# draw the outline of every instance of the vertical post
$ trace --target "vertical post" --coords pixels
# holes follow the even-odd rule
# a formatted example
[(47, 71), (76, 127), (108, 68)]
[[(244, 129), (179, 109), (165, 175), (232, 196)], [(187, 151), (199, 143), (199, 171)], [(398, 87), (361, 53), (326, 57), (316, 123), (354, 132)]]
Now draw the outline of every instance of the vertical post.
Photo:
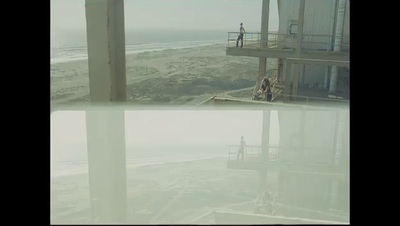
[(277, 78), (279, 83), (283, 81), (283, 77), (284, 69), (283, 71), (284, 67), (283, 60), (282, 58), (278, 58), (278, 74)]
[(295, 65), (294, 63), (294, 72), (293, 70), (294, 75), (292, 80), (293, 84), (292, 89), (292, 95), (294, 95), (294, 99), (296, 100), (297, 99), (296, 97), (298, 90), (299, 77), (300, 71), (300, 66), (297, 62)]
[(303, 34), (304, 17), (305, 5), (305, 0), (300, 0), (299, 12), (298, 23), (297, 44), (296, 42), (296, 53), (297, 57), (299, 57), (301, 53), (302, 40)]
[[(339, 1), (337, 5), (337, 10), (335, 34), (334, 41), (334, 48), (333, 52), (339, 52), (341, 48), (342, 38), (344, 25), (344, 21), (346, 4), (346, 0), (339, 0)], [(337, 78), (338, 74), (338, 70), (337, 66), (332, 66), (331, 80), (330, 83), (329, 92), (331, 93), (335, 93), (336, 91)]]
[(327, 89), (328, 85), (327, 87), (328, 83), (328, 80), (329, 68), (327, 65), (325, 75), (323, 88), (326, 89)]
[(263, 118), (262, 137), (262, 151), (261, 155), (263, 160), (268, 161), (269, 157), (269, 146), (270, 128), (270, 110), (263, 110)]
[(125, 43), (124, 20), (124, 1), (116, 0), (86, 0), (87, 45), (88, 51), (89, 85), (91, 102), (100, 103), (126, 101), (126, 79), (125, 56)]
[(263, 0), (262, 4), (262, 8), (261, 27), (261, 43), (260, 47), (263, 48), (269, 47), (268, 46), (268, 42), (269, 18), (269, 9), (270, 1), (268, 0)]
[(86, 110), (87, 141), (88, 151), (89, 179), (90, 202), (92, 213), (92, 221), (100, 223), (122, 223), (126, 222), (127, 200), (126, 175), (125, 137), (124, 123), (125, 123), (123, 110), (94, 110)]
[[(270, 123), (270, 110), (263, 110), (263, 117), (262, 136), (262, 144), (261, 155), (262, 161), (268, 161), (269, 159), (269, 151)], [(268, 172), (265, 170), (261, 170), (260, 173), (260, 188), (262, 192), (266, 187), (268, 175)]]
[[(89, 174), (89, 181), (90, 201), (93, 221), (101, 223), (125, 223), (127, 215), (126, 167), (125, 144), (124, 112), (119, 110), (87, 110), (86, 115)], [(124, 18), (124, 1), (116, 0), (85, 0), (86, 16), (90, 96), (91, 102), (97, 104), (106, 104), (114, 102), (126, 102), (125, 45)]]
[[(286, 68), (285, 78), (285, 85), (284, 92), (286, 96), (286, 100), (291, 99), (289, 95), (293, 94), (292, 93), (293, 81), (293, 63), (290, 61), (286, 59), (285, 62), (284, 67), (284, 71)], [(286, 67), (285, 66), (286, 64)]]
[(337, 163), (336, 155), (337, 149), (338, 138), (339, 128), (339, 119), (340, 113), (338, 112), (335, 113), (334, 128), (335, 126), (334, 130), (333, 145), (332, 158), (331, 163), (332, 165), (336, 165)]
[[(260, 48), (267, 48), (268, 44), (267, 42), (268, 38), (269, 12), (269, 5), (270, 1), (268, 0), (263, 0), (262, 3), (262, 7), (261, 28), (261, 37)], [(255, 94), (259, 88), (262, 79), (266, 74), (266, 70), (267, 58), (265, 57), (260, 57), (259, 60), (259, 72), (256, 83), (255, 89), (253, 90), (253, 94)]]
[(283, 66), (282, 71), (282, 81), (283, 83), (286, 79), (287, 75), (287, 61), (286, 59), (282, 59)]

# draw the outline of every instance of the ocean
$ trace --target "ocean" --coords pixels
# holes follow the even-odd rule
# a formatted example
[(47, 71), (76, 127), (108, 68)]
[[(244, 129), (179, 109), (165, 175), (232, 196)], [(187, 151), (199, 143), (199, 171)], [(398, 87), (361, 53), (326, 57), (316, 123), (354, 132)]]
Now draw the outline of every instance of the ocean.
[[(159, 51), (169, 49), (189, 48), (192, 47), (204, 46), (227, 43), (227, 32), (223, 31), (200, 31), (178, 30), (172, 30), (162, 29), (158, 30), (144, 29), (140, 29), (136, 30), (125, 30), (126, 55), (141, 53), (149, 51)], [(51, 64), (70, 61), (83, 60), (87, 59), (87, 48), (86, 31), (82, 30), (51, 30), (51, 48), (50, 52)]]

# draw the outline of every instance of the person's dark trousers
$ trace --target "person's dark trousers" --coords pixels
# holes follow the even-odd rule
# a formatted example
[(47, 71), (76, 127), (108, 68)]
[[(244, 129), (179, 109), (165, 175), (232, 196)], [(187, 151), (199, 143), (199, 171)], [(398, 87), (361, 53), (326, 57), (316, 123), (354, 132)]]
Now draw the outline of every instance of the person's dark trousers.
[(241, 42), (241, 49), (243, 46), (243, 34), (240, 34), (238, 37), (236, 45), (237, 48), (238, 46), (239, 39)]
[(267, 101), (269, 101), (269, 103), (272, 99), (272, 93), (267, 93)]

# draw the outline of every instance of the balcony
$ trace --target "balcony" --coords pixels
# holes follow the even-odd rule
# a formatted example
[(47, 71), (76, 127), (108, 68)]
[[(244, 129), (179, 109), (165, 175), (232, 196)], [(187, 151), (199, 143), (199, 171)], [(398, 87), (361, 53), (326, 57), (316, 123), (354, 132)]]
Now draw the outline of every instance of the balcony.
[[(304, 34), (301, 40), (301, 52), (300, 57), (296, 55), (297, 36), (293, 35), (274, 33), (268, 33), (268, 38), (262, 41), (260, 32), (248, 32), (243, 35), (243, 48), (240, 48), (240, 40), (239, 43), (239, 47), (236, 47), (236, 43), (239, 32), (228, 32), (227, 46), (226, 55), (246, 56), (276, 58), (297, 58), (312, 59), (333, 60), (348, 61), (349, 57), (350, 43), (348, 42), (349, 38), (344, 36), (342, 39), (342, 43), (340, 47), (340, 51), (334, 51), (334, 36), (330, 35), (314, 35)], [(266, 42), (266, 47), (262, 47), (262, 42)]]
[(238, 159), (237, 155), (240, 145), (228, 145), (228, 158), (227, 167), (231, 169), (263, 170), (275, 170), (277, 171), (282, 170), (294, 172), (328, 176), (345, 177), (348, 169), (349, 162), (348, 161), (348, 153), (342, 154), (332, 151), (334, 149), (305, 147), (305, 148), (269, 146), (268, 155), (262, 153), (261, 146), (247, 146), (244, 152), (243, 161), (240, 156)]

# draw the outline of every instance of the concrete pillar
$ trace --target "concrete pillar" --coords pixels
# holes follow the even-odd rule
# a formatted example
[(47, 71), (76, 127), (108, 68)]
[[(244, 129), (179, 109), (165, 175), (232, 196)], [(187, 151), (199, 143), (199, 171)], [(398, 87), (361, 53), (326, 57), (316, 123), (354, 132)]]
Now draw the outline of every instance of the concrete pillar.
[(324, 83), (323, 88), (326, 89), (328, 88), (328, 78), (329, 72), (329, 68), (327, 65), (324, 79)]
[(303, 35), (304, 19), (305, 4), (305, 0), (300, 0), (299, 12), (298, 23), (297, 44), (296, 42), (296, 53), (297, 57), (299, 57), (301, 53), (302, 39)]
[[(294, 69), (293, 68), (294, 66), (292, 62), (285, 60), (287, 62), (283, 65), (286, 65), (286, 67), (284, 67), (285, 73), (285, 83), (284, 94), (287, 95), (291, 95), (293, 90), (293, 73)], [(293, 99), (291, 97), (287, 96), (285, 96), (285, 100)]]
[[(339, 52), (341, 47), (343, 31), (344, 23), (345, 12), (346, 4), (346, 0), (339, 0), (338, 4), (337, 5), (337, 14), (336, 18), (337, 18), (335, 31), (334, 44), (334, 48), (333, 52)], [(331, 77), (329, 92), (332, 93), (336, 92), (337, 79), (338, 71), (337, 66), (332, 66), (332, 70)]]
[(262, 146), (261, 155), (263, 160), (268, 161), (269, 154), (269, 150), (270, 124), (270, 110), (264, 110), (263, 113), (263, 118), (262, 137)]
[[(126, 209), (127, 202), (126, 179), (126, 172), (124, 112), (117, 110), (87, 110), (86, 116), (88, 156), (90, 201), (92, 220), (99, 223), (125, 223), (127, 214)], [(116, 0), (85, 0), (86, 17), (90, 96), (91, 102), (97, 104), (103, 104), (126, 101), (125, 46), (124, 17), (124, 1)]]
[(126, 78), (125, 55), (125, 42), (124, 19), (124, 1), (116, 0), (86, 0), (87, 45), (88, 51), (89, 80), (90, 98), (92, 103), (104, 103), (126, 101)]
[[(268, 45), (267, 41), (268, 37), (269, 14), (269, 5), (270, 1), (268, 0), (263, 0), (262, 3), (262, 7), (261, 28), (261, 35), (260, 48), (266, 48)], [(254, 88), (253, 93), (254, 95), (259, 88), (261, 84), (261, 81), (264, 76), (266, 76), (266, 70), (267, 58), (263, 57), (259, 57), (259, 73), (257, 78), (255, 90)]]
[(335, 113), (334, 126), (335, 127), (334, 130), (333, 145), (332, 158), (331, 163), (335, 165), (337, 164), (336, 154), (337, 150), (338, 137), (339, 129), (339, 112), (337, 112)]
[(126, 167), (125, 144), (125, 127), (124, 112), (120, 110), (87, 110), (86, 115), (87, 137), (89, 176), (89, 185), (91, 212), (93, 222), (104, 223), (122, 223), (126, 222), (127, 208)]
[(301, 68), (300, 71), (301, 72), (300, 75), (301, 81), (300, 86), (303, 90), (304, 89), (305, 81), (305, 76), (306, 78), (305, 73), (305, 65), (303, 64), (301, 64), (300, 67)]
[(307, 151), (304, 148), (305, 144), (306, 134), (305, 126), (306, 122), (306, 111), (303, 109), (301, 112), (300, 126), (299, 130), (300, 132), (299, 139), (299, 148), (297, 152), (298, 154), (298, 160), (304, 160), (305, 151)]
[(331, 73), (330, 85), (329, 89), (329, 93), (335, 93), (336, 91), (337, 78), (338, 70), (337, 66), (332, 66)]
[(282, 80), (280, 81), (284, 82), (286, 81), (287, 75), (287, 61), (286, 59), (282, 59), (282, 65), (283, 63), (282, 70), (282, 78), (281, 76)]
[[(292, 86), (292, 90), (291, 95), (295, 95), (294, 96), (298, 94), (298, 88), (300, 72), (301, 68), (299, 64), (294, 64), (293, 69)], [(295, 97), (293, 97), (293, 99), (298, 99)]]
[(349, 116), (349, 112), (344, 112), (345, 115), (344, 140), (343, 144), (344, 158), (345, 177), (344, 180), (344, 194), (345, 202), (344, 209), (345, 211), (349, 211), (350, 197), (350, 192), (349, 179), (350, 181), (349, 174), (349, 166), (350, 168), (349, 161)]
[(283, 69), (284, 67), (283, 60), (282, 58), (278, 58), (278, 77), (277, 75), (278, 82), (282, 82), (283, 80), (283, 71), (284, 73)]

